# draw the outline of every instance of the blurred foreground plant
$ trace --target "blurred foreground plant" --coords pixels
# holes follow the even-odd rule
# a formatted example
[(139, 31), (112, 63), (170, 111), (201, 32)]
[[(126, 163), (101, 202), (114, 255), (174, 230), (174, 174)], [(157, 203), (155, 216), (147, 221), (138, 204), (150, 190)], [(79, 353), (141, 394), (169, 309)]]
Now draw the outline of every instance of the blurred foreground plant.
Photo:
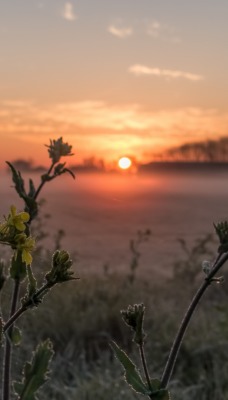
[[(32, 253), (35, 247), (35, 239), (30, 233), (30, 226), (33, 220), (38, 215), (39, 209), (38, 197), (45, 183), (50, 181), (67, 172), (74, 178), (73, 172), (65, 167), (65, 163), (59, 163), (60, 159), (64, 156), (72, 156), (71, 150), (72, 146), (63, 142), (62, 137), (57, 140), (51, 140), (49, 145), (47, 145), (51, 164), (47, 172), (41, 176), (41, 181), (37, 188), (35, 186), (31, 178), (29, 181), (29, 190), (26, 191), (25, 184), (20, 172), (16, 170), (10, 162), (7, 162), (12, 172), (12, 179), (17, 193), (24, 202), (24, 211), (18, 212), (14, 205), (11, 206), (8, 216), (6, 216), (0, 225), (0, 244), (8, 246), (12, 249), (12, 254), (10, 263), (7, 267), (6, 262), (1, 261), (0, 266), (0, 286), (1, 296), (4, 291), (4, 285), (7, 280), (13, 280), (14, 284), (11, 299), (11, 304), (8, 318), (2, 317), (7, 314), (6, 310), (0, 310), (0, 337), (4, 347), (2, 399), (7, 400), (11, 399), (12, 395), (11, 361), (12, 349), (14, 344), (19, 344), (21, 337), (21, 332), (14, 324), (23, 313), (29, 309), (38, 307), (51, 288), (57, 284), (76, 279), (73, 275), (72, 266), (72, 261), (68, 252), (64, 250), (56, 250), (53, 255), (50, 271), (46, 272), (44, 283), (39, 287), (37, 287), (37, 282), (33, 273), (32, 262)], [(33, 355), (31, 362), (27, 362), (24, 367), (23, 374), (21, 382), (14, 382), (14, 395), (16, 392), (18, 400), (35, 400), (37, 391), (47, 378), (49, 362), (53, 353), (51, 342), (48, 340), (39, 344)], [(25, 295), (20, 295), (20, 286), (24, 281), (27, 285), (27, 289)]]
[[(143, 304), (135, 304), (132, 306), (128, 306), (127, 310), (122, 310), (121, 313), (124, 321), (131, 329), (134, 333), (133, 342), (138, 346), (144, 374), (145, 378), (143, 378), (139, 370), (129, 357), (115, 342), (111, 342), (111, 346), (117, 358), (122, 365), (125, 371), (125, 378), (130, 387), (136, 392), (153, 400), (169, 400), (171, 399), (169, 390), (167, 388), (172, 375), (183, 339), (190, 322), (192, 316), (201, 298), (209, 286), (213, 283), (223, 283), (223, 276), (217, 276), (218, 272), (228, 259), (228, 222), (224, 221), (214, 225), (216, 233), (219, 239), (218, 254), (213, 262), (207, 261), (202, 261), (202, 270), (205, 275), (203, 280), (200, 286), (192, 300), (186, 312), (178, 330), (172, 346), (170, 352), (166, 365), (160, 378), (151, 378), (149, 372), (144, 350), (145, 338), (146, 337), (143, 326), (145, 308)], [(196, 248), (193, 254), (199, 254), (202, 247), (202, 242)], [(208, 239), (204, 242), (207, 243)]]

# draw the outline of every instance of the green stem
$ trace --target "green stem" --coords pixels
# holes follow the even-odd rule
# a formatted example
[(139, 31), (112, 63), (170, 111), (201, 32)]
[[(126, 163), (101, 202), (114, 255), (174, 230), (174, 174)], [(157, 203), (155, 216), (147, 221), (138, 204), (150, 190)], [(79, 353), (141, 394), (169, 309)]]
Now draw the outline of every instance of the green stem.
[[(34, 195), (34, 200), (36, 200), (45, 183), (46, 183), (46, 180), (42, 180), (40, 184), (36, 191), (36, 193)], [(50, 167), (46, 174), (49, 175), (51, 172), (55, 164), (54, 162), (53, 162)]]
[[(9, 330), (7, 335), (6, 336), (5, 352), (4, 357), (4, 361), (3, 380), (3, 400), (9, 400), (10, 398), (11, 373), (11, 340), (13, 329), (13, 323), (12, 323)], [(18, 298), (20, 285), (20, 281), (17, 279), (14, 284), (14, 290), (13, 292), (11, 305), (10, 316), (14, 315), (17, 305)]]
[(165, 388), (168, 384), (172, 374), (176, 361), (182, 342), (185, 333), (189, 324), (191, 318), (201, 298), (205, 291), (211, 283), (215, 275), (228, 259), (228, 253), (224, 253), (223, 255), (219, 255), (216, 260), (210, 272), (207, 277), (201, 285), (193, 298), (180, 326), (174, 341), (166, 364), (161, 381), (161, 388)]
[(38, 299), (43, 293), (45, 291), (48, 289), (50, 289), (50, 284), (46, 283), (33, 295), (33, 298), (28, 299), (15, 313), (15, 311), (4, 325), (3, 330), (4, 333), (11, 328), (15, 321)]
[(149, 389), (152, 390), (152, 387), (151, 386), (149, 374), (147, 364), (144, 351), (144, 346), (142, 342), (139, 346), (140, 354), (143, 367), (145, 375), (145, 376), (148, 386)]

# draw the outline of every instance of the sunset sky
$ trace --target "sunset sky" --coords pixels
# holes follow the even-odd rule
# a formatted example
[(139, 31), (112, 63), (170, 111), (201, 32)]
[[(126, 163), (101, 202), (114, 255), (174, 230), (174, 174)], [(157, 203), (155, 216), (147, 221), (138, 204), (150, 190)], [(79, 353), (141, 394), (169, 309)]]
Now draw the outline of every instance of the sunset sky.
[(32, 159), (37, 163), (47, 163), (46, 148), (42, 145), (61, 136), (72, 144), (79, 164), (86, 157), (96, 156), (108, 162), (124, 155), (133, 156), (140, 161), (148, 161), (165, 149), (185, 142), (219, 138), (228, 135), (228, 80), (227, 76), (228, 66), (227, 40), (228, 36), (228, 0), (76, 0), (72, 1), (52, 0), (20, 0), (12, 1), (0, 0), (0, 45), (1, 51), (0, 74), (0, 116), (1, 160), (19, 158)]

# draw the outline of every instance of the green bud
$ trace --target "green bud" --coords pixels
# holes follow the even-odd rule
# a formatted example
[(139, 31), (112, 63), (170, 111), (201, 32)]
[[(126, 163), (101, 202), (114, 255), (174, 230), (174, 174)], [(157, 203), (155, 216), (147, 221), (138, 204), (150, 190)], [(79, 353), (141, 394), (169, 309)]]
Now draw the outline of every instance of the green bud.
[(224, 221), (219, 223), (216, 225), (215, 223), (214, 226), (215, 230), (220, 242), (220, 247), (219, 245), (218, 251), (219, 253), (223, 253), (228, 251), (228, 222), (226, 221)]
[(49, 156), (52, 160), (54, 164), (55, 163), (59, 162), (60, 158), (63, 156), (72, 156), (73, 154), (71, 153), (72, 147), (72, 146), (67, 143), (64, 143), (62, 139), (62, 137), (58, 138), (60, 139), (54, 140), (50, 140), (50, 145), (46, 145), (46, 147), (48, 147)]
[(207, 274), (207, 277), (210, 272), (212, 268), (212, 263), (210, 261), (204, 260), (202, 263), (202, 269), (206, 276)]
[(75, 273), (71, 270), (71, 267), (73, 263), (68, 252), (64, 250), (56, 250), (52, 258), (52, 267), (51, 271), (48, 272), (45, 277), (48, 284), (51, 286), (56, 285), (54, 284), (74, 279), (78, 279), (71, 276)]
[(143, 330), (143, 321), (144, 317), (145, 307), (143, 304), (136, 304), (132, 306), (130, 304), (127, 309), (128, 310), (123, 310), (121, 311), (122, 317), (124, 321), (127, 325), (131, 327), (131, 329), (135, 332), (134, 334), (133, 341), (139, 345), (143, 344), (144, 338), (145, 338), (145, 334)]

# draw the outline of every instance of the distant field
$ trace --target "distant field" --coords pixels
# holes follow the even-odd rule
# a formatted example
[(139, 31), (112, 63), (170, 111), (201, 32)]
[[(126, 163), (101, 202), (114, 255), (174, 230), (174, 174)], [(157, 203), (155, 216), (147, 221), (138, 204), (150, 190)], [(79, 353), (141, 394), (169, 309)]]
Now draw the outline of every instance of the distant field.
[[(66, 235), (62, 242), (69, 251), (77, 252), (79, 259), (78, 267), (83, 271), (91, 270), (101, 271), (104, 263), (109, 263), (112, 268), (122, 270), (130, 261), (129, 240), (135, 237), (138, 229), (151, 229), (152, 233), (149, 242), (142, 245), (141, 269), (146, 273), (153, 271), (166, 275), (171, 272), (172, 263), (180, 253), (180, 248), (177, 238), (183, 238), (190, 242), (206, 233), (213, 232), (213, 223), (228, 216), (228, 173), (218, 171), (212, 174), (205, 171), (200, 173), (187, 174), (169, 173), (162, 172), (143, 175), (132, 175), (78, 174), (74, 182), (70, 177), (58, 180), (47, 185), (42, 195), (47, 201), (43, 208), (43, 214), (48, 213), (52, 216), (48, 222), (51, 233), (60, 228), (66, 230)], [(14, 192), (9, 176), (2, 175), (1, 182), (2, 200), (0, 206), (1, 215), (7, 213), (9, 203), (16, 203), (18, 207), (22, 206)], [(53, 244), (50, 237), (46, 242), (49, 247)]]

